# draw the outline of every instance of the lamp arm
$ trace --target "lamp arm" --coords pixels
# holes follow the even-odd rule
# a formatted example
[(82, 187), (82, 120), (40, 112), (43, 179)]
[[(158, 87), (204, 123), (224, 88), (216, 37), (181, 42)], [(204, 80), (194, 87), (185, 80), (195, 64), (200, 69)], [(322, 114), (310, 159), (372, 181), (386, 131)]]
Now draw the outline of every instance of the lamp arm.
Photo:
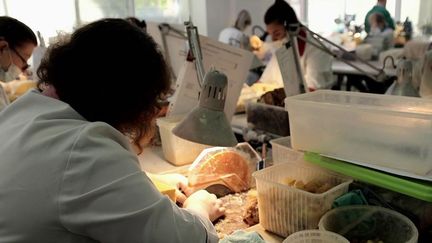
[(385, 75), (382, 69), (378, 69), (374, 67), (374, 70), (378, 70), (378, 75), (376, 76), (374, 76), (370, 74), (361, 68), (357, 66), (349, 61), (342, 58), (341, 58), (326, 47), (322, 47), (322, 46), (315, 43), (301, 36), (298, 36), (298, 38), (314, 46), (324, 52), (343, 62), (348, 65), (362, 73), (364, 75), (374, 80), (380, 79), (380, 75)]
[[(306, 27), (307, 26), (301, 25), (301, 27), (305, 29), (310, 33), (312, 34), (312, 37), (320, 43), (324, 42), (329, 44), (335, 47), (340, 50), (344, 53), (349, 55), (353, 57), (357, 60), (368, 66), (378, 72), (383, 72), (383, 69), (380, 69), (372, 65), (367, 61), (359, 57), (353, 53), (348, 52), (348, 51), (336, 44), (324, 37)], [(334, 55), (334, 57), (341, 61), (347, 61), (338, 56), (339, 55)]]
[(298, 82), (303, 85), (303, 90), (300, 92), (309, 92), (309, 89), (307, 84), (304, 78), (303, 72), (300, 64), (298, 48), (297, 38), (294, 37), (299, 36), (298, 33), (298, 28), (293, 28), (295, 29), (290, 29), (288, 30), (288, 34), (290, 38), (291, 47), (293, 53), (294, 61), (298, 78)]
[(194, 59), (194, 61), (197, 73), (198, 82), (201, 88), (203, 85), (205, 72), (203, 63), (203, 59), (200, 45), (198, 31), (197, 27), (193, 25), (192, 21), (191, 20), (187, 22), (185, 22), (190, 50), (191, 53)]
[[(304, 25), (300, 24), (291, 24), (287, 29), (289, 36), (290, 34), (290, 39), (295, 39), (294, 36), (312, 45), (328, 54), (352, 67), (360, 72), (364, 75), (369, 77), (374, 80), (384, 80), (385, 76), (384, 68), (380, 69), (376, 67), (354, 54), (349, 52), (343, 48), (334, 43), (322, 36), (312, 31)], [(379, 73), (376, 75), (372, 75), (367, 72), (361, 68), (347, 60), (342, 58), (341, 55), (338, 55), (328, 48), (323, 43), (329, 44), (342, 51), (342, 53), (352, 56), (357, 60), (366, 65)], [(306, 37), (306, 38), (299, 35), (300, 27), (304, 29), (311, 34), (310, 36), (319, 43), (319, 45), (313, 42)], [(297, 60), (299, 56), (294, 55)]]

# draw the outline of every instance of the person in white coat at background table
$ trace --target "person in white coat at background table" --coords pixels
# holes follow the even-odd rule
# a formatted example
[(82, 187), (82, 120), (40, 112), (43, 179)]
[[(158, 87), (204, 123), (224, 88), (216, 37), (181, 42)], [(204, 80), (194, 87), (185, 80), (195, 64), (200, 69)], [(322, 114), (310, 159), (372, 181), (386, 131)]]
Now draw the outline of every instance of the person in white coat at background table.
[[(291, 6), (283, 0), (276, 0), (274, 4), (268, 8), (264, 17), (264, 21), (266, 25), (267, 33), (271, 36), (273, 43), (269, 44), (259, 42), (259, 39), (255, 38), (251, 41), (252, 46), (255, 50), (255, 54), (259, 57), (266, 57), (269, 51), (273, 53), (260, 79), (260, 82), (274, 84), (283, 87), (283, 81), (277, 58), (274, 52), (289, 40), (288, 34), (286, 29), (288, 25), (300, 23), (297, 17)], [(312, 91), (318, 89), (329, 89), (334, 85), (335, 81), (333, 77), (331, 67), (333, 57), (310, 44), (298, 38), (298, 46), (300, 58), (300, 62), (308, 89)], [(313, 41), (305, 30), (300, 29), (299, 35)], [(291, 74), (296, 72), (294, 64), (289, 71)], [(286, 89), (287, 96), (295, 94)], [(298, 80), (293, 80), (292, 82), (298, 82)]]
[[(28, 26), (16, 19), (6, 16), (0, 16), (0, 91), (2, 94), (0, 98), (0, 111), (10, 102), (10, 96), (14, 94), (19, 85), (24, 84), (18, 79), (26, 79), (25, 74), (29, 66), (27, 62), (32, 54), (34, 49), (37, 45), (37, 40), (36, 36)], [(32, 84), (27, 82), (24, 85), (30, 86)]]
[(182, 208), (160, 193), (141, 169), (135, 152), (130, 145), (130, 140), (140, 149), (151, 135), (158, 110), (158, 99), (170, 86), (168, 69), (159, 49), (151, 37), (125, 20), (117, 19), (104, 19), (89, 24), (75, 31), (69, 39), (52, 46), (38, 69), (41, 90), (32, 90), (20, 97), (0, 113), (0, 199), (0, 242), (75, 242), (133, 243), (147, 242), (217, 242), (218, 238), (211, 221), (221, 216), (223, 212), (218, 199), (205, 191), (195, 192), (184, 201)]
[(223, 29), (220, 33), (218, 39), (219, 41), (229, 45), (241, 48), (248, 50), (250, 50), (249, 37), (249, 36), (244, 33), (245, 29), (249, 26), (251, 25), (251, 17), (248, 11), (246, 10), (241, 10), (238, 15), (236, 20), (234, 26)]

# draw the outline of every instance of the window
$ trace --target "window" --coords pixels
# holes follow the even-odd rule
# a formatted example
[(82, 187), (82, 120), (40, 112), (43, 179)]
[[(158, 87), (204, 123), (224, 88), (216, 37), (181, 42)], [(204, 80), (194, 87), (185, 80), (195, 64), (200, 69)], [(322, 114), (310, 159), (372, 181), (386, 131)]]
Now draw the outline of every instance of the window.
[(78, 7), (79, 19), (79, 24), (91, 22), (103, 18), (125, 18), (133, 15), (133, 7), (130, 1), (124, 0), (123, 1), (117, 0), (77, 0)]
[(38, 31), (44, 36), (46, 40), (50, 37), (57, 36), (58, 31), (64, 31), (68, 32), (72, 31), (75, 23), (75, 15), (74, 0), (64, 0), (60, 1), (56, 0), (40, 0), (36, 1), (32, 0), (3, 0), (3, 8), (7, 8), (7, 13), (8, 15), (17, 19), (29, 26), (35, 33)]
[(186, 0), (134, 0), (135, 7), (135, 16), (136, 16), (147, 21), (157, 22), (178, 23), (182, 23), (185, 19), (182, 15), (186, 5)]

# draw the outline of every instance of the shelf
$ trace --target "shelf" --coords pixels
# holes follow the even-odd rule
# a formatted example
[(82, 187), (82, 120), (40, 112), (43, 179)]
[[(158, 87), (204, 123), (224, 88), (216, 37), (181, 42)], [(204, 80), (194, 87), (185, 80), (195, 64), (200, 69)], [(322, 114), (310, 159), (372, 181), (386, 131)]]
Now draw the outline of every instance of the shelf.
[(432, 202), (432, 183), (416, 179), (399, 176), (376, 170), (353, 164), (339, 160), (322, 156), (316, 153), (306, 152), (304, 156), (305, 160), (331, 170), (351, 177), (354, 179), (384, 188), (422, 200), (429, 202)]

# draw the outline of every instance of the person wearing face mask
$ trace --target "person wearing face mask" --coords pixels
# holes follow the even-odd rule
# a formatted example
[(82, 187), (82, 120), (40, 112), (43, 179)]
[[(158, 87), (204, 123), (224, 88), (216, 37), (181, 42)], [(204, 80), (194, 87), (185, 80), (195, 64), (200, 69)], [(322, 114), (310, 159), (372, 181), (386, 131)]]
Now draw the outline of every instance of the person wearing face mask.
[(251, 25), (251, 17), (248, 11), (246, 10), (241, 10), (239, 13), (235, 23), (233, 27), (229, 27), (224, 29), (220, 32), (218, 40), (226, 44), (248, 50), (250, 49), (249, 40), (249, 38), (244, 32), (247, 27)]
[[(318, 89), (329, 89), (334, 85), (335, 81), (333, 77), (331, 68), (332, 60), (331, 56), (310, 44), (298, 38), (298, 52), (300, 56), (300, 64), (303, 71), (304, 78), (308, 87), (307, 88), (311, 91)], [(267, 10), (264, 17), (264, 21), (266, 25), (267, 33), (270, 35), (273, 42), (270, 49), (273, 54), (279, 48), (283, 46), (289, 39), (286, 27), (292, 24), (299, 24), (299, 21), (293, 9), (288, 3), (283, 0), (276, 0), (274, 4)], [(284, 85), (281, 73), (276, 55), (272, 54), (270, 59), (260, 79), (260, 82), (274, 84), (282, 87)], [(299, 91), (290, 89), (291, 88), (284, 86), (286, 95), (296, 95)], [(299, 35), (312, 41), (314, 41), (307, 33), (305, 29), (300, 29)], [(296, 69), (294, 65), (290, 67), (289, 74), (296, 74)], [(288, 82), (293, 83), (299, 82), (293, 75)]]
[(37, 40), (36, 36), (30, 28), (23, 23), (13, 18), (6, 16), (1, 16), (0, 21), (0, 81), (9, 82), (16, 79), (30, 67), (27, 62), (37, 44)]
[[(10, 93), (20, 87), (20, 83), (16, 80), (25, 79), (23, 75), (29, 67), (27, 62), (37, 44), (36, 36), (30, 28), (23, 23), (13, 18), (6, 16), (0, 16), (0, 83), (6, 94), (10, 95), (7, 99), (11, 99)], [(4, 105), (0, 106), (0, 111)]]

